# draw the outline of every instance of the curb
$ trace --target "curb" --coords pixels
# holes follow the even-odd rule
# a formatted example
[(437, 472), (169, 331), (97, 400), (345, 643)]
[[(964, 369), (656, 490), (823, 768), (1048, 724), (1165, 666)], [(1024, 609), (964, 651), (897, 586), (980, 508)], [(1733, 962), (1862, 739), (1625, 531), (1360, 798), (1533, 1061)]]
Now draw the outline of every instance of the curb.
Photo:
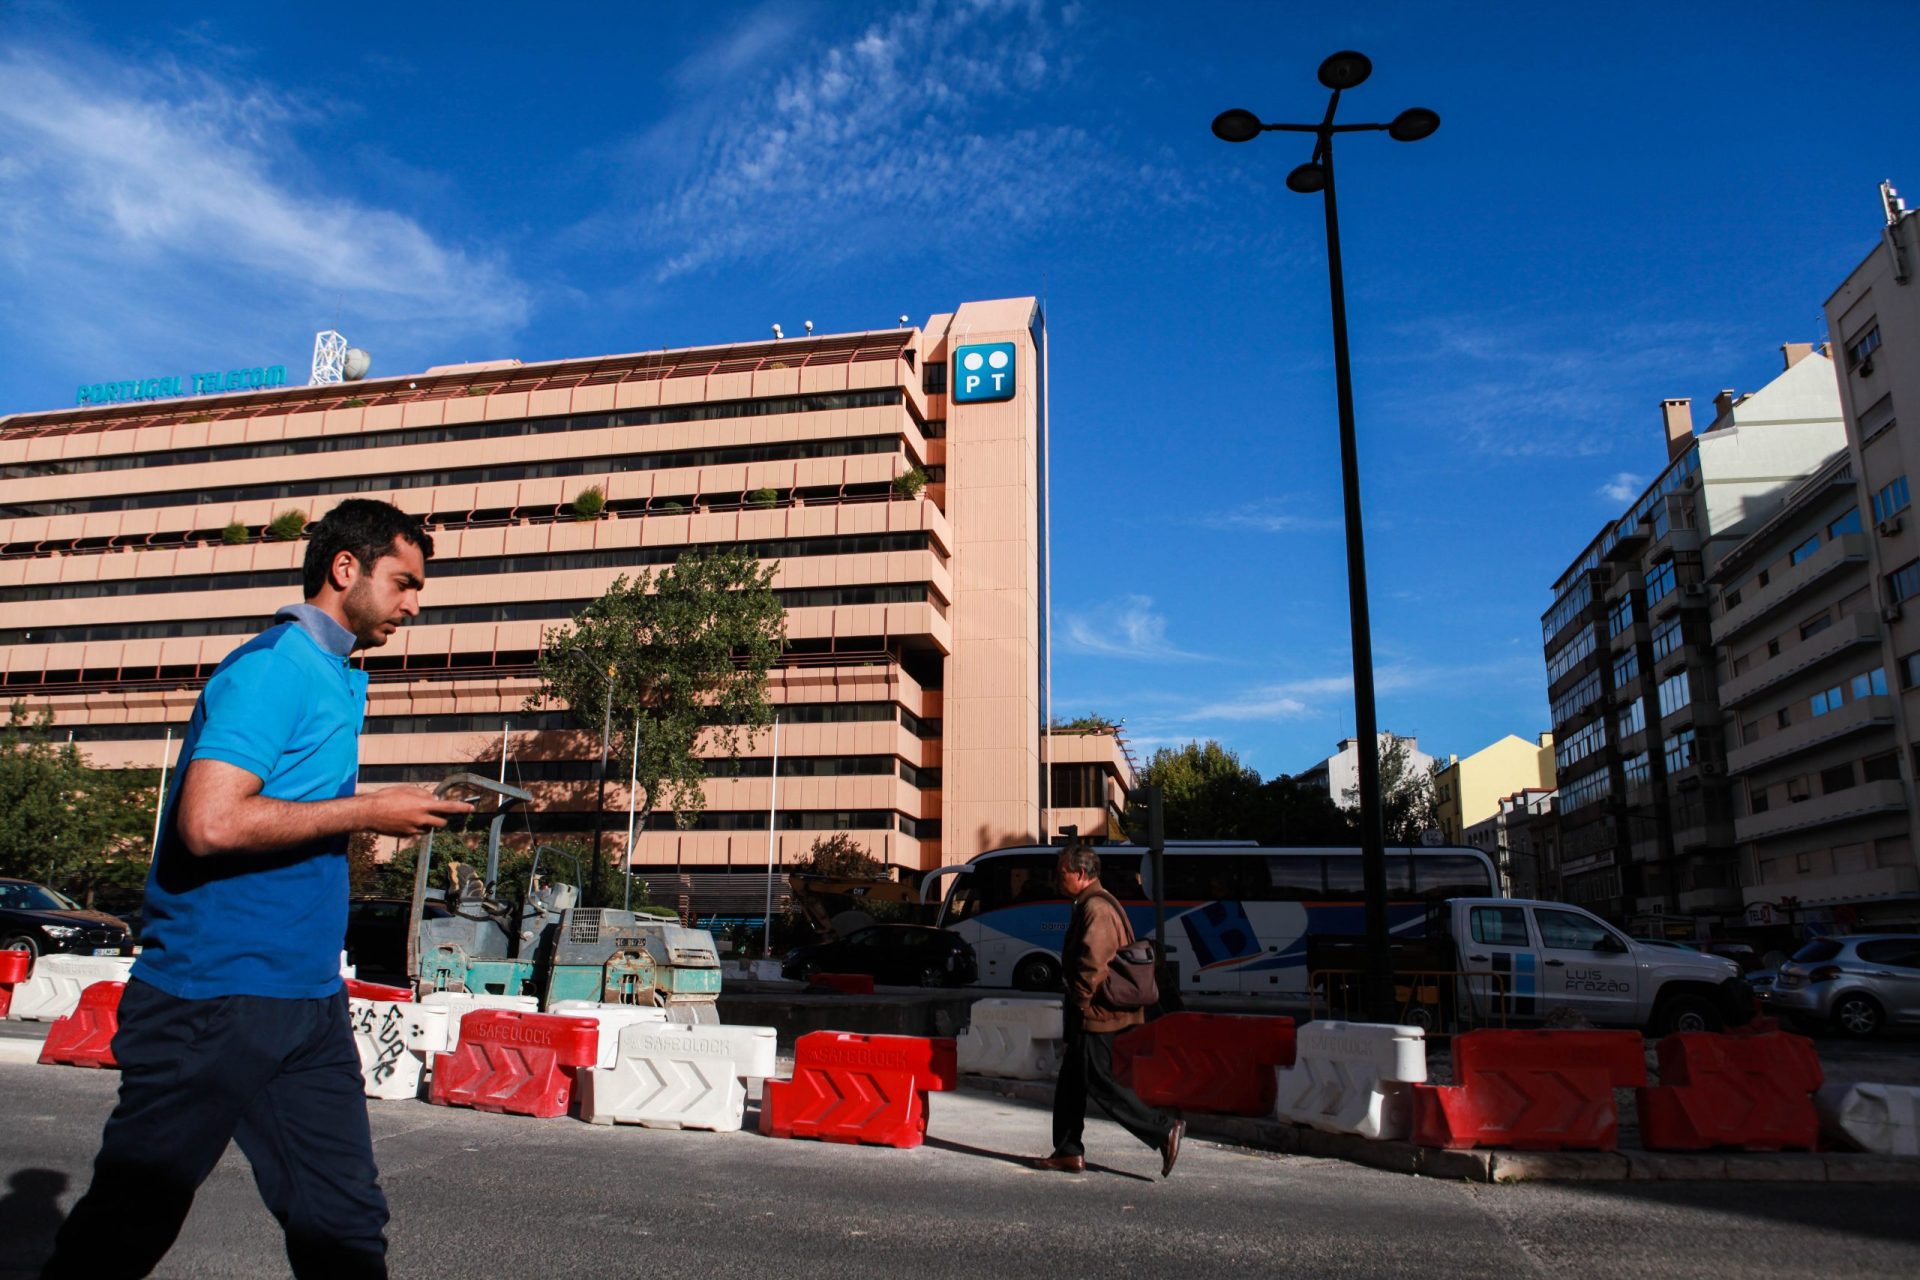
[(0, 1036), (0, 1063), (27, 1065), (36, 1065), (43, 1046), (43, 1040), (12, 1036)]
[[(1337, 1159), (1388, 1172), (1500, 1185), (1534, 1181), (1648, 1181), (1779, 1182), (1920, 1185), (1920, 1161), (1898, 1157), (1836, 1152), (1749, 1153), (1745, 1152), (1536, 1152), (1422, 1147), (1407, 1141), (1373, 1140), (1257, 1118), (1193, 1114), (1187, 1117), (1190, 1138), (1288, 1155)], [(1051, 1104), (1054, 1093), (1053, 1083), (962, 1075), (961, 1087), (1022, 1101)]]

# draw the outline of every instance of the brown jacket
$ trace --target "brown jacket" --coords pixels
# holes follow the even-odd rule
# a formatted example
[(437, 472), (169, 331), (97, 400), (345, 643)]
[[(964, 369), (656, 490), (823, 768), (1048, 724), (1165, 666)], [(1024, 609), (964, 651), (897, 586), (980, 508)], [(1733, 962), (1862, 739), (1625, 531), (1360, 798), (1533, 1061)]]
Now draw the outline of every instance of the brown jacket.
[(1064, 1008), (1078, 1013), (1087, 1032), (1113, 1033), (1145, 1022), (1143, 1010), (1115, 1010), (1103, 1005), (1100, 992), (1109, 974), (1109, 966), (1119, 949), (1133, 940), (1132, 928), (1116, 903), (1096, 881), (1075, 899), (1073, 914), (1063, 942), (1062, 959), (1067, 994)]

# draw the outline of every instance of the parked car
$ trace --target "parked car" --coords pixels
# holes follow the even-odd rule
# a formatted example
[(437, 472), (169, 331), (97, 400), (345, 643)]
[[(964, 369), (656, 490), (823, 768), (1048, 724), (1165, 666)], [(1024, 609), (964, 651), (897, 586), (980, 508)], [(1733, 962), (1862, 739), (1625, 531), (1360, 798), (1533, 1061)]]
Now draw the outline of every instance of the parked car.
[(0, 950), (24, 950), (36, 956), (45, 954), (124, 955), (132, 953), (132, 933), (123, 921), (102, 911), (88, 910), (51, 888), (25, 880), (0, 878)]
[(977, 979), (977, 962), (972, 946), (951, 931), (933, 926), (909, 924), (878, 924), (859, 929), (844, 938), (792, 951), (781, 969), (784, 977), (804, 981), (815, 973), (866, 974), (880, 984), (922, 986), (967, 986)]
[[(350, 900), (345, 945), (349, 961), (363, 977), (401, 978), (406, 974), (406, 947), (411, 901), (406, 898), (362, 897)], [(424, 916), (429, 919), (448, 917), (452, 913), (443, 903), (429, 900), (424, 905)]]
[(1769, 1010), (1831, 1026), (1847, 1035), (1864, 1039), (1891, 1025), (1920, 1024), (1920, 934), (1876, 934), (1813, 939), (1780, 967), (1764, 1003)]

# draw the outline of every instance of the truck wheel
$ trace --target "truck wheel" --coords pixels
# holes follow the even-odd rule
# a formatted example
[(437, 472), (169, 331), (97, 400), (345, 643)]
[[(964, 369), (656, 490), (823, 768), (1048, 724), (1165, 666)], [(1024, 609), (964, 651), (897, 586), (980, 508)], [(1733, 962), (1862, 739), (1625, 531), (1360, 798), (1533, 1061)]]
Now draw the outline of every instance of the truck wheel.
[(1052, 957), (1034, 956), (1025, 960), (1017, 967), (1013, 976), (1013, 984), (1016, 989), (1037, 992), (1058, 992), (1064, 989), (1063, 975), (1059, 962)]
[(1834, 1005), (1833, 1024), (1846, 1036), (1858, 1039), (1870, 1038), (1878, 1032), (1884, 1023), (1884, 1014), (1877, 1002), (1864, 994), (1850, 993), (1841, 997)]
[(1671, 997), (1664, 1002), (1655, 1023), (1657, 1033), (1663, 1035), (1678, 1032), (1710, 1032), (1721, 1030), (1722, 1019), (1713, 1001), (1702, 995), (1682, 994)]

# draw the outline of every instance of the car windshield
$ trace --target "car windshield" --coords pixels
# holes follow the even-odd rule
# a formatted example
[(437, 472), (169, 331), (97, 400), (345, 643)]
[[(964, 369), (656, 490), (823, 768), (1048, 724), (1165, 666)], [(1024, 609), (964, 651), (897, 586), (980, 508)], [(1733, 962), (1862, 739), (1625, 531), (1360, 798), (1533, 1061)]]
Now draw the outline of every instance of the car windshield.
[(40, 885), (21, 883), (0, 884), (0, 908), (16, 910), (39, 911), (80, 910), (78, 904), (55, 891)]
[(1818, 963), (1833, 959), (1842, 949), (1840, 941), (1827, 938), (1819, 938), (1809, 942), (1793, 955), (1792, 959), (1798, 963)]

